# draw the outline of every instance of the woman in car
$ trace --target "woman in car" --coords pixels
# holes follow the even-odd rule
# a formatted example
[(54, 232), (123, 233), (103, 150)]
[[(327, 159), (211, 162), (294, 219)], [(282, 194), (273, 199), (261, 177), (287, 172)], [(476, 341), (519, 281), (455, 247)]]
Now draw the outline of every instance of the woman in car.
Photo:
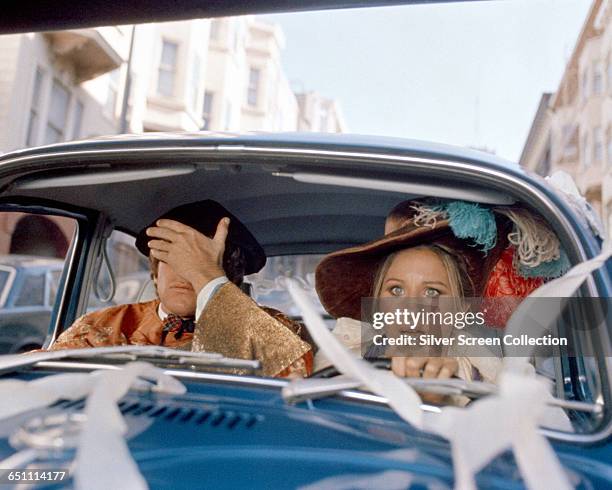
[[(509, 244), (514, 252), (517, 269), (526, 277), (551, 277), (563, 273), (568, 263), (552, 231), (530, 212), (521, 208), (492, 208), (462, 201), (445, 201), (424, 200), (402, 203), (402, 219), (393, 219), (399, 224), (394, 231), (375, 241), (329, 254), (321, 261), (316, 272), (316, 287), (323, 306), (337, 321), (333, 334), (350, 349), (368, 357), (378, 357), (390, 351), (373, 344), (374, 330), (362, 330), (362, 298), (373, 297), (379, 299), (377, 306), (385, 305), (385, 298), (420, 299), (422, 303), (437, 302), (440, 309), (446, 308), (455, 312), (471, 310), (476, 314), (491, 274)], [(392, 355), (391, 367), (394, 373), (401, 376), (432, 378), (448, 378), (455, 376), (468, 380), (475, 379), (494, 382), (501, 366), (501, 349), (488, 347), (484, 352), (473, 347), (462, 349), (455, 343), (446, 348), (430, 350), (422, 355), (405, 355), (420, 351), (411, 347), (402, 348), (403, 355)], [(419, 325), (412, 334), (435, 333), (437, 338), (451, 338), (458, 334), (481, 337), (495, 337), (497, 331), (477, 323), (463, 329), (449, 328), (428, 332), (427, 326)], [(315, 358), (315, 372), (329, 363), (320, 352)], [(494, 310), (498, 305), (488, 300), (487, 305)], [(494, 316), (490, 311), (485, 320)]]

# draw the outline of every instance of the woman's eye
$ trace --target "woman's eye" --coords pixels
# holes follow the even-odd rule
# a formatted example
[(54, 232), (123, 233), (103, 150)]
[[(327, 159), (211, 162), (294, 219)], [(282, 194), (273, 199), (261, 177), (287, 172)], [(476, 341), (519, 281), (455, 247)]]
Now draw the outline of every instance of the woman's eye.
[(398, 286), (392, 286), (390, 289), (390, 293), (394, 296), (403, 296), (404, 294), (404, 290), (402, 287)]
[(425, 291), (425, 296), (428, 297), (436, 297), (440, 296), (440, 291), (434, 288), (427, 288)]

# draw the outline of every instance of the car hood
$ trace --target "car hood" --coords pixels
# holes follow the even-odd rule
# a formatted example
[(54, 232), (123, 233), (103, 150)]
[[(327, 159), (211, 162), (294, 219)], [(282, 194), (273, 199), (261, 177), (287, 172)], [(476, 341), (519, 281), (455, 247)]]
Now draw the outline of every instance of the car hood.
[[(453, 475), (449, 444), (442, 439), (413, 429), (384, 405), (352, 401), (337, 397), (290, 406), (282, 401), (279, 386), (259, 387), (198, 380), (186, 382), (187, 394), (174, 396), (130, 392), (119, 404), (129, 426), (128, 445), (150, 488), (258, 488), (297, 488), (316, 483), (332, 484), (336, 488), (355, 488), (363, 477), (371, 482), (380, 477), (385, 483), (396, 482), (404, 487), (417, 486), (452, 487)], [(579, 448), (564, 444), (555, 444), (555, 449), (572, 482), (584, 488), (597, 488), (609, 485), (612, 475), (602, 448)], [(506, 452), (494, 460), (477, 476), (479, 487), (523, 488), (513, 456)], [(15, 453), (6, 436), (35, 414), (31, 413), (4, 421), (0, 426), (0, 459)], [(35, 413), (77, 412), (83, 408), (83, 402), (60, 401), (51, 407)], [(20, 376), (26, 381), (43, 374), (37, 373)], [(67, 463), (74, 454), (67, 452), (62, 456)]]

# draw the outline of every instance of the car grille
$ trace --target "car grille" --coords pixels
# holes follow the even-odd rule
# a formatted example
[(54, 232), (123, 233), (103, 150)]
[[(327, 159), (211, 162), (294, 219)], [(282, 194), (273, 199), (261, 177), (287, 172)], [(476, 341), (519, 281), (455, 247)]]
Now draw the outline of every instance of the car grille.
[[(208, 426), (214, 428), (224, 428), (229, 430), (242, 429), (252, 429), (263, 420), (263, 415), (228, 410), (179, 407), (169, 404), (159, 404), (151, 402), (123, 401), (118, 404), (122, 414), (132, 417), (146, 417), (181, 424), (190, 424), (200, 426)], [(85, 400), (74, 401), (68, 400), (61, 400), (52, 405), (53, 408), (69, 409), (73, 412), (84, 408)]]

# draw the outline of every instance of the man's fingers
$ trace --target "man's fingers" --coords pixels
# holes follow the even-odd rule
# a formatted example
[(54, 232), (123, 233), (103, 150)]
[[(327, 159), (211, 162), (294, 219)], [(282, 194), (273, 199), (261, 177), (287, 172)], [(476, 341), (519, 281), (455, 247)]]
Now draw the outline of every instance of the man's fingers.
[(179, 236), (177, 232), (166, 228), (158, 227), (151, 227), (146, 230), (147, 236), (160, 239), (165, 241), (170, 242), (176, 241)]
[(166, 262), (168, 257), (168, 252), (154, 249), (150, 249), (150, 255), (151, 255), (155, 258), (161, 261)]
[(148, 242), (149, 249), (153, 249), (168, 252), (171, 245), (168, 241), (162, 240), (152, 240)]
[(225, 247), (226, 238), (227, 238), (230, 220), (230, 219), (226, 217), (221, 219), (218, 224), (216, 230), (214, 237), (213, 236), (213, 241), (219, 245), (223, 248)]
[(180, 222), (173, 220), (165, 219), (161, 219), (156, 221), (156, 227), (166, 228), (173, 231), (177, 233), (184, 233), (188, 231), (194, 229)]

